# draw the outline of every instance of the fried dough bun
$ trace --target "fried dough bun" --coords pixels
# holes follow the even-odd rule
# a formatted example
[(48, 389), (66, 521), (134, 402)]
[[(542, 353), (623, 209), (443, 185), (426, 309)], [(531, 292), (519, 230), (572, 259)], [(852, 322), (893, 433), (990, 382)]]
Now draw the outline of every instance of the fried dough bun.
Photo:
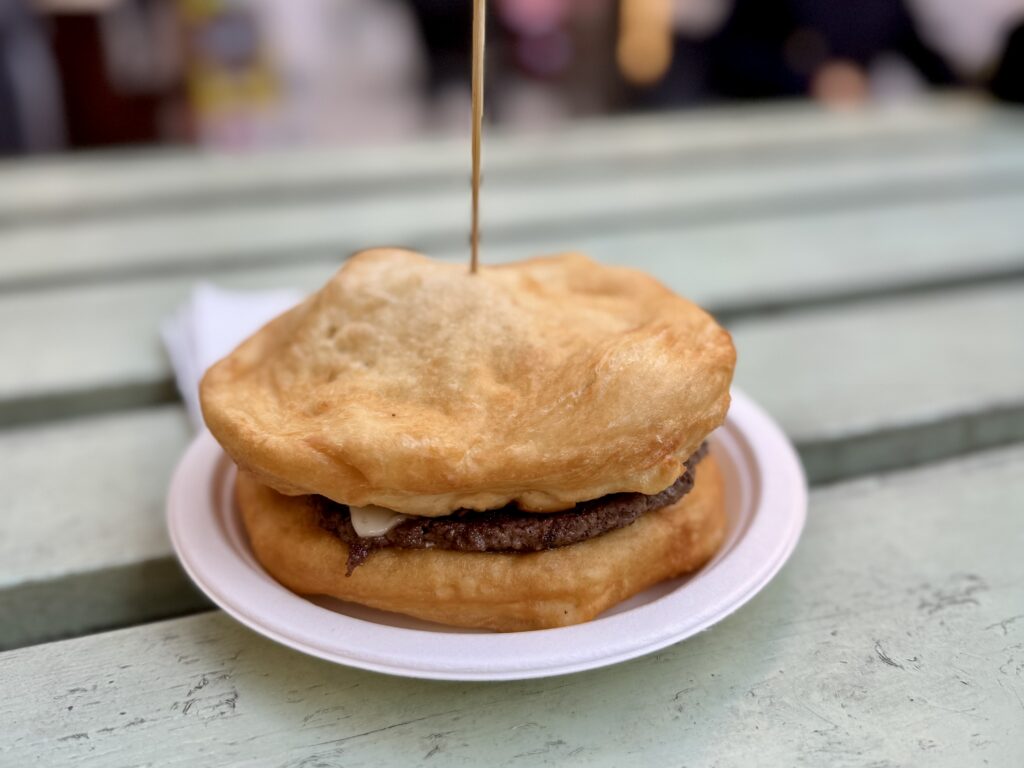
[(616, 492), (658, 493), (676, 480), (705, 437), (725, 419), (735, 358), (731, 337), (708, 314), (641, 271), (601, 265), (574, 252), (484, 268), (472, 276), (464, 264), (439, 262), (406, 250), (376, 249), (353, 256), (321, 290), (264, 327), (206, 373), (201, 386), (203, 413), (210, 430), (243, 471), (284, 495), (317, 494), (353, 506), (376, 505), (415, 516), (444, 516), (457, 509), (488, 510), (513, 502), (528, 511), (549, 512)]
[(240, 471), (235, 492), (254, 552), (261, 565), (284, 586), (300, 594), (323, 595), (449, 625), (507, 631), (542, 629), (570, 625), (590, 620), (608, 608), (661, 581), (694, 571), (704, 565), (721, 545), (726, 527), (721, 473), (710, 455), (697, 466), (694, 490), (672, 505), (647, 513), (627, 527), (570, 546), (533, 553), (464, 552), (434, 549), (381, 549), (350, 575), (346, 577), (347, 544), (319, 526), (316, 508), (309, 498), (282, 495)]

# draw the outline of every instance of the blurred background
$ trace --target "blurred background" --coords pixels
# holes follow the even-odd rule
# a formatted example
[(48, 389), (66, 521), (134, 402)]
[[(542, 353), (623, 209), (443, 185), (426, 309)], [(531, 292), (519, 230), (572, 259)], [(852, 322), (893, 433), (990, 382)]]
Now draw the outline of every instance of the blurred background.
[[(49, 153), (125, 145), (196, 145), (230, 149), (390, 142), (426, 135), (460, 134), (468, 131), (470, 0), (0, 0), (0, 154)], [(808, 97), (830, 106), (912, 99), (935, 89), (970, 87), (1007, 101), (1024, 101), (1024, 0), (508, 0), (492, 0), (490, 19), (488, 121), (511, 128), (548, 125), (576, 117), (650, 110), (679, 109), (732, 101)]]

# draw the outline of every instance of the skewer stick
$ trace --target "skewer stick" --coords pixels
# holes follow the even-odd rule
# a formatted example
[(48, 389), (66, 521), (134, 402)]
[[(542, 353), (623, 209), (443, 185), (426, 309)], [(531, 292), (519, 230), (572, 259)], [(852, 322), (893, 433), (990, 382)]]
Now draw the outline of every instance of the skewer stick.
[(472, 215), (471, 242), (471, 265), (470, 272), (474, 274), (478, 271), (479, 259), (479, 209), (481, 166), (481, 148), (484, 99), (484, 60), (486, 21), (486, 0), (474, 0), (472, 58)]

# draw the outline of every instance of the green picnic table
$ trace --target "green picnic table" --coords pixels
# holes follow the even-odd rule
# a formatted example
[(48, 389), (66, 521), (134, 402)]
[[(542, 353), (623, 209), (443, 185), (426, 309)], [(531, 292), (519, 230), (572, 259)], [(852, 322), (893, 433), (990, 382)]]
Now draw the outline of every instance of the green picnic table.
[(1024, 114), (955, 95), (897, 108), (835, 113), (795, 104), (589, 121), (532, 136), (488, 136), (482, 258), (492, 262), (569, 249), (643, 269), (712, 310), (733, 331), (739, 354), (738, 383), (773, 414), (797, 445), (812, 484), (808, 526), (793, 559), (769, 587), (737, 614), (702, 634), (654, 655), (597, 671), (530, 682), (457, 684), (407, 680), (331, 665), (275, 645), (214, 609), (190, 584), (171, 553), (162, 513), (169, 476), (193, 433), (177, 397), (157, 327), (201, 279), (230, 287), (318, 286), (357, 248), (403, 244), (442, 258), (467, 259), (468, 147), (464, 141), (434, 141), (370, 150), (309, 150), (234, 157), (193, 152), (101, 154), (0, 164), (0, 765), (204, 765), (343, 766), (430, 765), (901, 766), (1024, 765)]

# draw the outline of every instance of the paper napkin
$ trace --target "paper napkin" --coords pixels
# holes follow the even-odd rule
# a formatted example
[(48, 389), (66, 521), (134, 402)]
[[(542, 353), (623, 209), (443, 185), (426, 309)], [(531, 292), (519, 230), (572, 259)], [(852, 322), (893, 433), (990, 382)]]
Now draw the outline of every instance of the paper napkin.
[(204, 283), (195, 288), (189, 300), (161, 323), (161, 335), (171, 361), (177, 384), (191, 419), (197, 428), (203, 425), (198, 396), (198, 385), (202, 376), (211, 365), (234, 349), (238, 344), (275, 316), (297, 304), (303, 298), (300, 291), (287, 289), (260, 291), (232, 291)]

